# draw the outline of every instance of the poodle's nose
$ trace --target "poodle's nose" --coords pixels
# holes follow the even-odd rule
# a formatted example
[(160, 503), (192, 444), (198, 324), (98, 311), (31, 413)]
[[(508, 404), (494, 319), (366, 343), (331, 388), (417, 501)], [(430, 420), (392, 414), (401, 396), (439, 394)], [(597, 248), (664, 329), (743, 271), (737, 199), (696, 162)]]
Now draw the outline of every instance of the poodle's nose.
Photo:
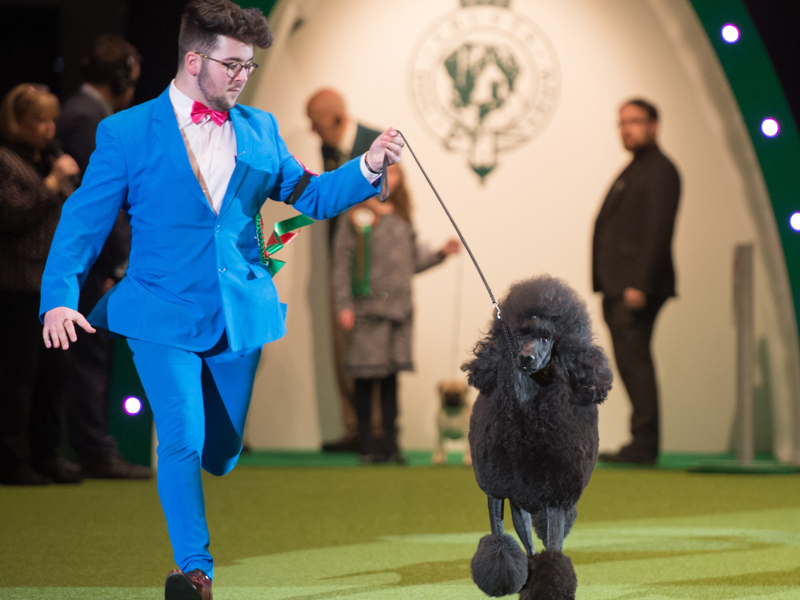
[(534, 356), (525, 354), (521, 354), (519, 357), (519, 364), (521, 369), (525, 371), (530, 371), (533, 367), (536, 361)]

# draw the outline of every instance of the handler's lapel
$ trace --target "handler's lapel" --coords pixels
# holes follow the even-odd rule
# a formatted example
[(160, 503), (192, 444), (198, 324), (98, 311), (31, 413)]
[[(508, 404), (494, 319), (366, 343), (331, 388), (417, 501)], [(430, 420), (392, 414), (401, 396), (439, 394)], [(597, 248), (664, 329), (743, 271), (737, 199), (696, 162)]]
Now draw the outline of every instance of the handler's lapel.
[(219, 213), (219, 217), (221, 218), (233, 202), (233, 199), (244, 180), (246, 175), (249, 170), (249, 164), (253, 158), (254, 147), (251, 127), (247, 121), (240, 113), (236, 106), (228, 112), (234, 128), (237, 146), (237, 156), (235, 168), (229, 182)]
[(211, 207), (192, 169), (188, 154), (167, 89), (157, 100), (157, 107), (154, 113), (154, 120), (158, 123), (155, 127), (158, 137), (165, 148), (167, 155), (173, 164), (176, 175), (187, 187), (195, 197), (213, 212)]

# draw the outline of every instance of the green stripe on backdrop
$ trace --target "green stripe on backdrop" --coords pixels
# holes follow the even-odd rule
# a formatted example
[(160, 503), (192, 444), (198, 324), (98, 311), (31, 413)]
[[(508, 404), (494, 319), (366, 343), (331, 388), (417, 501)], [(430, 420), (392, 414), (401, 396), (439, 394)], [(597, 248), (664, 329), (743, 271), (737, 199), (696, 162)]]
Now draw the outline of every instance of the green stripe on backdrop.
[(236, 2), (241, 6), (247, 8), (256, 8), (260, 9), (265, 16), (269, 17), (272, 10), (277, 3), (278, 0), (241, 0)]
[[(772, 63), (749, 14), (741, 0), (690, 0), (712, 44), (727, 77), (743, 117), (760, 165), (770, 198), (785, 257), (797, 320), (800, 326), (800, 235), (789, 227), (789, 219), (793, 212), (800, 209), (800, 141), (797, 126)], [(761, 133), (761, 122), (770, 116), (780, 123), (780, 133), (774, 138), (768, 138)], [(729, 45), (721, 38), (721, 29), (727, 24), (734, 24), (742, 33), (738, 42)]]

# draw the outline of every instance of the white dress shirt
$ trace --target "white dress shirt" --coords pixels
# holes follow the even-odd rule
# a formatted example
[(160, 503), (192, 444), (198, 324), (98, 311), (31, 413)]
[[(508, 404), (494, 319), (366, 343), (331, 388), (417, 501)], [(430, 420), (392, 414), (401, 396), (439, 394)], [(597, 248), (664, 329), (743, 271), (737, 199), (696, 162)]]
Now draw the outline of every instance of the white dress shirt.
[[(169, 89), (170, 99), (189, 154), (190, 162), (206, 197), (215, 213), (219, 213), (228, 185), (236, 164), (237, 146), (234, 128), (229, 117), (221, 126), (215, 124), (208, 114), (197, 123), (192, 123), (191, 112), (194, 101), (179, 90), (173, 80)], [(370, 183), (374, 183), (379, 177), (366, 168), (365, 155), (360, 161), (361, 172)]]
[(169, 95), (183, 136), (194, 156), (193, 169), (199, 169), (198, 180), (214, 212), (218, 214), (236, 164), (237, 148), (236, 136), (230, 118), (220, 126), (214, 123), (208, 115), (197, 123), (192, 123), (191, 112), (194, 101), (179, 90), (173, 81), (170, 86)]

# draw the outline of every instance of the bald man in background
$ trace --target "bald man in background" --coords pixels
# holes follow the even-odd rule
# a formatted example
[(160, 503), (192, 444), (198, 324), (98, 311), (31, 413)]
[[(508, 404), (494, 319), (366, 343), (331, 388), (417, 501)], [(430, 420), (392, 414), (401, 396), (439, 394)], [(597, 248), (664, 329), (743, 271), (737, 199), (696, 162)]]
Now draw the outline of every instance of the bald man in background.
[[(349, 116), (344, 99), (339, 92), (329, 88), (324, 88), (312, 95), (307, 104), (307, 114), (311, 122), (312, 131), (320, 137), (322, 144), (321, 149), (325, 171), (332, 171), (352, 158), (366, 152), (381, 132), (364, 126)], [(356, 416), (351, 401), (353, 394), (353, 381), (347, 374), (344, 363), (346, 352), (346, 334), (332, 311), (332, 321), (334, 345), (334, 358), (344, 434), (339, 441), (323, 443), (323, 451), (358, 451), (359, 447)], [(323, 224), (328, 227), (328, 249), (331, 249), (336, 220), (341, 217), (336, 217)]]

